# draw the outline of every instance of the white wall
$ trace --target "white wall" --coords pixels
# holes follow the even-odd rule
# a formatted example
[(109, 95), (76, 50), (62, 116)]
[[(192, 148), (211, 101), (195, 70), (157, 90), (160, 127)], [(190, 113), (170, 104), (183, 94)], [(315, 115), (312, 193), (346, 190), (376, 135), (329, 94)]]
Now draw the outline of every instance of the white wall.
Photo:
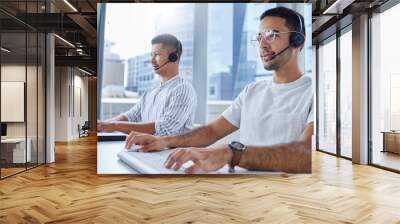
[[(36, 74), (36, 67), (31, 66), (25, 67), (25, 65), (2, 65), (1, 70), (1, 81), (6, 81), (4, 82), (11, 81), (26, 82), (25, 78), (26, 72), (26, 68), (28, 73), (28, 78), (27, 99), (27, 107), (28, 137), (31, 132), (35, 131), (35, 137), (36, 135), (36, 122), (37, 118), (36, 109), (37, 102), (36, 95), (36, 80), (33, 80), (30, 75), (33, 73)], [(25, 137), (25, 122), (7, 122), (7, 137)], [(1, 110), (7, 110), (10, 108), (1, 108)]]
[[(24, 138), (26, 133), (30, 143), (29, 148), (31, 149), (32, 161), (36, 163), (36, 158), (39, 158), (39, 163), (44, 163), (44, 144), (45, 146), (44, 137), (45, 132), (44, 129), (45, 123), (43, 109), (44, 111), (44, 94), (45, 90), (43, 89), (44, 83), (42, 70), (40, 66), (34, 66), (22, 64), (3, 64), (1, 67), (1, 82), (24, 82), (26, 86), (26, 108), (23, 106), (22, 111), (24, 114), (26, 110), (27, 119), (23, 122), (7, 122), (7, 138)], [(13, 113), (13, 111), (6, 111), (13, 109), (9, 107), (5, 107), (0, 110), (9, 113)], [(36, 156), (38, 152), (40, 156)], [(24, 95), (24, 92), (20, 93)], [(3, 98), (8, 96), (2, 96)]]
[(78, 124), (82, 126), (88, 119), (88, 78), (83, 76), (83, 73), (74, 68), (68, 67), (56, 67), (56, 75), (55, 108), (55, 124), (56, 126), (55, 141), (67, 141), (79, 138), (78, 128)]

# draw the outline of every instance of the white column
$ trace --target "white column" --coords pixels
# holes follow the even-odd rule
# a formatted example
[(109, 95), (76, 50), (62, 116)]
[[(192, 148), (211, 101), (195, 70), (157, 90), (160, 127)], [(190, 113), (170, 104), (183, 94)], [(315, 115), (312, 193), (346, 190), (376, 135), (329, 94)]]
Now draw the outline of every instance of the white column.
[(54, 41), (54, 34), (47, 34), (46, 39), (46, 99), (46, 163), (50, 163), (55, 162), (55, 147), (54, 143), (55, 129), (55, 57), (54, 50), (55, 46)]
[(193, 85), (197, 94), (197, 104), (195, 116), (195, 124), (206, 124), (207, 106), (207, 36), (208, 8), (207, 4), (196, 3), (194, 11), (195, 11), (194, 18), (194, 25), (193, 50), (194, 48), (193, 57)]
[(352, 93), (353, 97), (352, 102), (352, 159), (354, 163), (361, 164), (368, 164), (368, 38), (367, 40), (368, 32), (368, 15), (363, 15), (353, 20), (352, 29), (352, 71), (353, 75), (352, 84)]

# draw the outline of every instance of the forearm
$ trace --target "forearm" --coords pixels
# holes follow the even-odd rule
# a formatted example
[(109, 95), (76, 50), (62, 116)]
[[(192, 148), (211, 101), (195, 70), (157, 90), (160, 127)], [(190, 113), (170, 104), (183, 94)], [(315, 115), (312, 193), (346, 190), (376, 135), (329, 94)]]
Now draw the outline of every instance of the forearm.
[(128, 121), (128, 118), (124, 115), (120, 114), (122, 115), (119, 115), (115, 117), (111, 118), (107, 120), (104, 121), (108, 122), (123, 121)]
[(219, 137), (215, 135), (215, 134), (209, 126), (203, 126), (198, 128), (197, 128), (187, 133), (180, 135), (167, 137), (163, 137), (165, 141), (168, 148), (185, 147), (205, 147), (211, 144), (212, 144), (219, 139)]
[(294, 143), (274, 145), (273, 146), (265, 147), (248, 146), (247, 150), (243, 154), (241, 158), (239, 166), (248, 169), (259, 170), (263, 170), (278, 171), (292, 173), (311, 173), (311, 143), (307, 142), (294, 142)]
[(154, 122), (148, 123), (134, 123), (122, 121), (113, 121), (114, 131), (118, 131), (123, 132), (128, 134), (132, 131), (150, 134), (154, 134), (155, 132), (155, 126)]

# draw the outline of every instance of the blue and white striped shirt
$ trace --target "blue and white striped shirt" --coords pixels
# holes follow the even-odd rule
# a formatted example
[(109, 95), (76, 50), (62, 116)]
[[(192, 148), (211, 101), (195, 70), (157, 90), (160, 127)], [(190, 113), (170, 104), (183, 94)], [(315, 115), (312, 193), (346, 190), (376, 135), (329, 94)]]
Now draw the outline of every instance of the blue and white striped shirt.
[(195, 111), (197, 103), (197, 98), (196, 93), (191, 83), (177, 75), (176, 76), (155, 88), (149, 91), (146, 91), (138, 103), (134, 105), (131, 109), (123, 114), (127, 117), (129, 122), (155, 122), (155, 135), (160, 136), (168, 136), (180, 134), (189, 131), (193, 126)]

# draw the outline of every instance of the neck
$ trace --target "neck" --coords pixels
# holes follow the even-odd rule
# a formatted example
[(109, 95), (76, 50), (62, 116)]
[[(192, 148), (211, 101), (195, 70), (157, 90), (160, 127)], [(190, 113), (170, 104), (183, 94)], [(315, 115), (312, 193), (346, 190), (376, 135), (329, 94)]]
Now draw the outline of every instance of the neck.
[(166, 71), (162, 74), (159, 74), (161, 79), (161, 83), (164, 83), (176, 76), (178, 73), (178, 68), (177, 67), (170, 70)]
[(290, 61), (277, 70), (274, 71), (273, 76), (273, 81), (276, 83), (289, 83), (294, 81), (300, 78), (302, 74), (301, 75), (301, 71), (298, 66), (296, 57), (293, 57)]

